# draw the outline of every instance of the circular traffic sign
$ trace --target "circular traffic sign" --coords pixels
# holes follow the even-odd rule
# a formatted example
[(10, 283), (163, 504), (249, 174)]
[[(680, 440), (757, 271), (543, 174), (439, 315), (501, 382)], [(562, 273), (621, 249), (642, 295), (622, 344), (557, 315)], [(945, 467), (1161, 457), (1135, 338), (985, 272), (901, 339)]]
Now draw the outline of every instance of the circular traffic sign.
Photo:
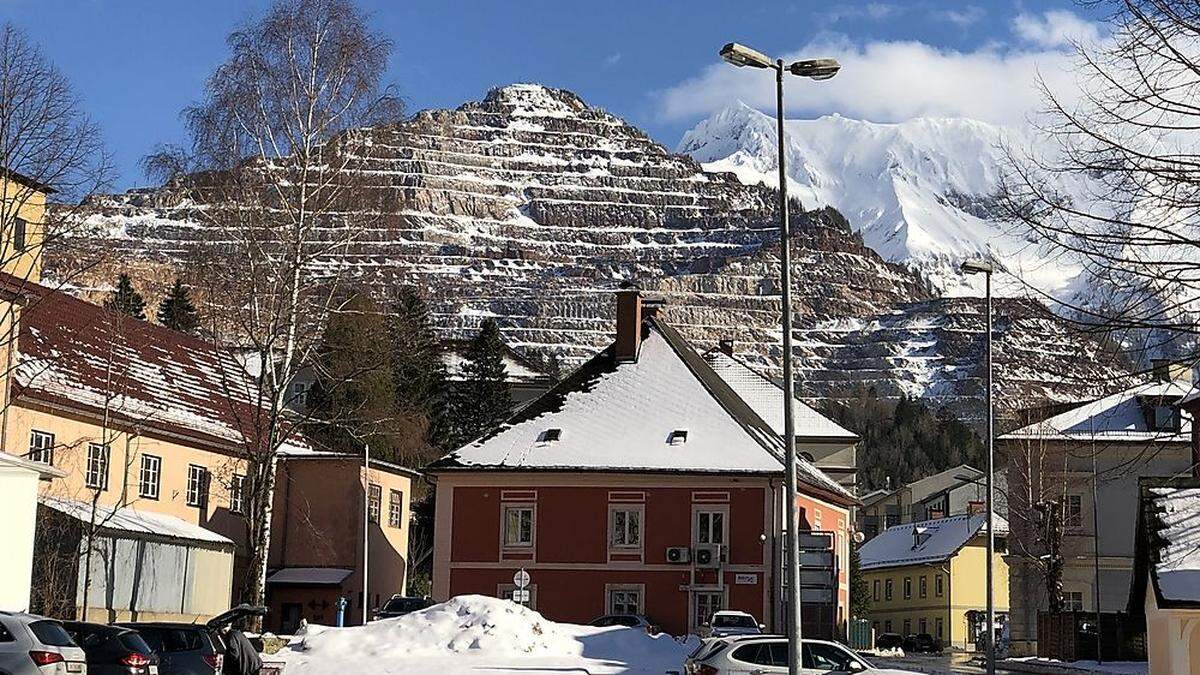
[(530, 575), (526, 570), (522, 568), (515, 573), (513, 577), (513, 582), (516, 587), (520, 589), (526, 588), (530, 582)]

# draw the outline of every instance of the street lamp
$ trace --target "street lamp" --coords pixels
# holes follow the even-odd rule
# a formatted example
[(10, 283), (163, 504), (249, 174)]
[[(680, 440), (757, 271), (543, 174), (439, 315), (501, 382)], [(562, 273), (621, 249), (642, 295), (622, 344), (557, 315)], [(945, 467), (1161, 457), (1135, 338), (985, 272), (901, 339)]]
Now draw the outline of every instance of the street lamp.
[(783, 79), (785, 72), (816, 80), (827, 80), (835, 75), (841, 67), (835, 59), (816, 59), (796, 61), (786, 67), (782, 59), (773, 59), (758, 51), (738, 43), (728, 43), (720, 51), (721, 58), (736, 67), (773, 68), (776, 75), (777, 129), (782, 303), (784, 418), (787, 548), (789, 674), (798, 675), (802, 665), (801, 642), (802, 628), (798, 497), (793, 398), (794, 394), (790, 254), (790, 231), (785, 160)]
[(988, 675), (995, 675), (995, 633), (994, 568), (995, 541), (993, 524), (994, 516), (994, 491), (993, 370), (992, 329), (993, 325), (991, 284), (994, 267), (990, 262), (982, 260), (969, 260), (962, 263), (961, 268), (964, 274), (983, 274), (985, 278), (986, 320), (986, 404), (987, 411), (986, 436), (987, 459), (986, 464), (986, 519), (987, 541), (986, 582), (986, 671)]

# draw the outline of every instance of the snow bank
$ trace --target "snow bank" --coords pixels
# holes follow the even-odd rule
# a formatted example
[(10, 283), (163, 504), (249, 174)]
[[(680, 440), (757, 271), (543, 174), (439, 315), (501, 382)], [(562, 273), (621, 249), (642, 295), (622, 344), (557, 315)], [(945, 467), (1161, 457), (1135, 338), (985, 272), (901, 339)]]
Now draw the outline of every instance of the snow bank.
[(340, 628), (308, 625), (279, 656), (287, 663), (285, 671), (292, 675), (339, 675), (353, 673), (393, 674), (436, 671), (444, 675), (466, 670), (473, 673), (500, 672), (517, 665), (534, 663), (544, 666), (585, 668), (592, 672), (659, 672), (680, 667), (690, 647), (664, 635), (652, 637), (637, 629), (592, 627), (550, 622), (537, 612), (505, 600), (468, 594), (402, 617), (374, 622), (364, 627)]

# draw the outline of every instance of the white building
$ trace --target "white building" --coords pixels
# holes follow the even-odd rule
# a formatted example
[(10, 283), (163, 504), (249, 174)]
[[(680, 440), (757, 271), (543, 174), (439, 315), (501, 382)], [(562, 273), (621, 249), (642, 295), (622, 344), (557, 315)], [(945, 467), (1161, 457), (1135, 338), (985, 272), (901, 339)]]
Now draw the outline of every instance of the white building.
[(45, 464), (0, 452), (0, 539), (4, 553), (0, 557), (0, 611), (27, 611), (29, 607), (38, 502), (38, 481), (65, 476), (64, 472)]
[(1139, 490), (1137, 557), (1130, 611), (1145, 610), (1149, 675), (1170, 675), (1200, 672), (1200, 525), (1200, 480), (1193, 478), (1177, 479), (1142, 479)]

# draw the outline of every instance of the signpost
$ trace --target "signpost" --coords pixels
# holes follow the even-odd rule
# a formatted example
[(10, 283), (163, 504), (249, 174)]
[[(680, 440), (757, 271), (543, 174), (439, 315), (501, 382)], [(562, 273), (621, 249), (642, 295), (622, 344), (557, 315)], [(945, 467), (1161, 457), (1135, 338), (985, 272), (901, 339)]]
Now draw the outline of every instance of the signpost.
[(512, 594), (512, 600), (522, 605), (528, 604), (531, 600), (531, 594), (528, 588), (530, 581), (530, 575), (523, 567), (514, 574), (513, 579), (514, 586), (516, 587)]

